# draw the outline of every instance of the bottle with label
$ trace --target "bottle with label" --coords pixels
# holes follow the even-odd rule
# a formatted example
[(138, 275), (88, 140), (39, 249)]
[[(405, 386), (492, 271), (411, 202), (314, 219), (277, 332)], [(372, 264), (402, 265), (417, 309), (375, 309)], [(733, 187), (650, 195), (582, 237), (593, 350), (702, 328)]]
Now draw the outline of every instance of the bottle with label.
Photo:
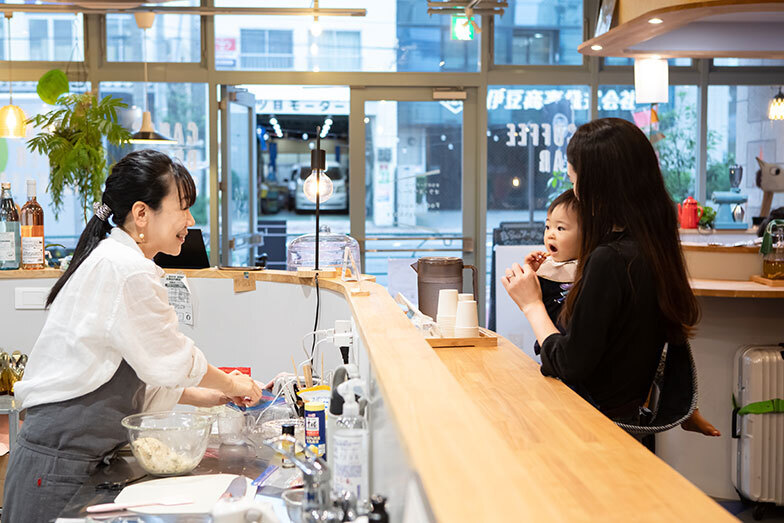
[(11, 183), (5, 182), (1, 184), (0, 201), (0, 270), (5, 270), (18, 269), (20, 265), (21, 253), (20, 228), (19, 214), (11, 194)]
[(355, 397), (355, 393), (364, 394), (364, 382), (359, 379), (351, 379), (338, 385), (338, 392), (344, 398), (343, 413), (337, 420), (335, 426), (335, 432), (332, 442), (333, 446), (331, 467), (333, 471), (333, 491), (338, 494), (343, 491), (347, 491), (354, 495), (360, 502), (368, 497), (369, 432), (366, 420), (359, 412), (359, 406)]
[(35, 180), (27, 180), (27, 193), (28, 199), (21, 210), (20, 222), (21, 236), (21, 269), (41, 269), (45, 268), (44, 246), (44, 218), (43, 209), (37, 201), (36, 194), (36, 184)]

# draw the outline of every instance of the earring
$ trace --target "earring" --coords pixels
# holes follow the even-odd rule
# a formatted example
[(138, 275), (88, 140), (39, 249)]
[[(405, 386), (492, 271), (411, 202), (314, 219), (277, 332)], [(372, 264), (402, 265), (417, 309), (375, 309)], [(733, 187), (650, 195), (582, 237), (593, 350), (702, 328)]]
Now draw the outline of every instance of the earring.
[(144, 233), (139, 233), (139, 236), (138, 234), (140, 241), (140, 243), (144, 243)]

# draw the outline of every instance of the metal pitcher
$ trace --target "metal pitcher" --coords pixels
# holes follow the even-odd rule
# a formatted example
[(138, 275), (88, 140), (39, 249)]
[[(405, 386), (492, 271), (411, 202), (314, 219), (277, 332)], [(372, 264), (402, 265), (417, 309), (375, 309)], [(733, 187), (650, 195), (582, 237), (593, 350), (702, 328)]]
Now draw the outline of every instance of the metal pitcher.
[(478, 276), (476, 267), (464, 264), (462, 258), (452, 257), (424, 257), (419, 259), (411, 266), (417, 274), (418, 292), (418, 308), (422, 313), (435, 319), (437, 314), (439, 291), (443, 289), (455, 289), (459, 292), (463, 292), (463, 268), (470, 268), (473, 272), (473, 288), (474, 300), (476, 297)]

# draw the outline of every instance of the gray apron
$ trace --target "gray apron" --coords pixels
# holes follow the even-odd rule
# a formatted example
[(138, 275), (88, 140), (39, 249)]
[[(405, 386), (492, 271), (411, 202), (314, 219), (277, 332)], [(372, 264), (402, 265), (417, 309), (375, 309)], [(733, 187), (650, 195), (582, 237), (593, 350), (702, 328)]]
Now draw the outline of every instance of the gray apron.
[(107, 463), (118, 449), (127, 443), (127, 430), (120, 425), (123, 417), (140, 412), (143, 405), (145, 386), (130, 366), (123, 360), (111, 380), (92, 392), (66, 401), (35, 406), (27, 410), (22, 429), (18, 437), (18, 444), (10, 456), (7, 472), (2, 512), (2, 523), (42, 523), (54, 520), (89, 477), (103, 463)]

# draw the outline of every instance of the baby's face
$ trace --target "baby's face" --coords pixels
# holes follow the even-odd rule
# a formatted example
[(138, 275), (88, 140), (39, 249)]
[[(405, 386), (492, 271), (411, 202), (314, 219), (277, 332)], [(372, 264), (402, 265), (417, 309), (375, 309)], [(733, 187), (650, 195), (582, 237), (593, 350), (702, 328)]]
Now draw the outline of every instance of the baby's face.
[(578, 225), (578, 220), (576, 212), (566, 205), (558, 205), (548, 214), (545, 225), (544, 242), (547, 251), (555, 261), (569, 261), (577, 258), (579, 253), (580, 237), (580, 231)]

